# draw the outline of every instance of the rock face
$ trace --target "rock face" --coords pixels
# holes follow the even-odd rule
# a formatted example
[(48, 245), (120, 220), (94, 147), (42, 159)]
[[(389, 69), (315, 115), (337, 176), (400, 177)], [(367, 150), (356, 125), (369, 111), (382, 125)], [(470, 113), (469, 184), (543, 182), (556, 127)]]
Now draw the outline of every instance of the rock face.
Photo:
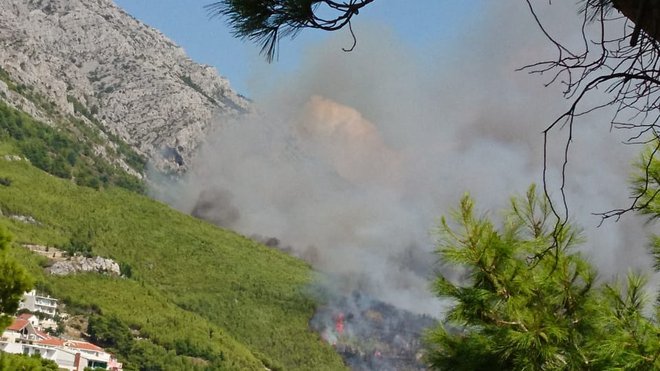
[(119, 264), (112, 260), (100, 257), (88, 258), (78, 255), (71, 258), (70, 260), (58, 261), (48, 268), (48, 272), (55, 275), (65, 275), (83, 272), (89, 272), (104, 273), (114, 275), (120, 275), (120, 269)]
[[(246, 112), (250, 103), (232, 90), (227, 80), (219, 76), (214, 68), (195, 63), (186, 56), (183, 50), (155, 29), (150, 28), (121, 10), (110, 0), (1, 0), (0, 5), (0, 67), (15, 81), (32, 89), (54, 103), (57, 110), (65, 115), (86, 110), (85, 116), (92, 116), (110, 133), (118, 136), (150, 159), (159, 170), (178, 172), (186, 170), (198, 145), (215, 122), (222, 122), (221, 117), (230, 117)], [(7, 85), (0, 86), (0, 99), (4, 99), (39, 118), (35, 108), (24, 102), (11, 102), (11, 94), (7, 94)]]

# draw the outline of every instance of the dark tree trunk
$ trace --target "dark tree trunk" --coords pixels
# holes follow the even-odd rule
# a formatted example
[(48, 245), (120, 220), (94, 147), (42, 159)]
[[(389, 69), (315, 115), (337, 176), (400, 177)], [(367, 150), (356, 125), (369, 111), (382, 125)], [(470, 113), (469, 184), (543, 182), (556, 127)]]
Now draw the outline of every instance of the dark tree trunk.
[[(621, 12), (625, 17), (631, 20), (635, 24), (636, 28), (644, 31), (648, 35), (657, 41), (660, 41), (660, 1), (656, 0), (613, 0), (612, 2), (615, 8)], [(631, 43), (636, 43), (636, 38), (634, 37)]]

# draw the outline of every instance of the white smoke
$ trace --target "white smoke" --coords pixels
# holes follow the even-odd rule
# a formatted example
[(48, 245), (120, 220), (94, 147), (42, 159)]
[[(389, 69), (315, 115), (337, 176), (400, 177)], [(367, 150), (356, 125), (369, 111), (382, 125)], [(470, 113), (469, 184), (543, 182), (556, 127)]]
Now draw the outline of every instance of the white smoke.
[[(299, 71), (263, 83), (272, 88), (255, 96), (259, 114), (223, 126), (210, 136), (187, 179), (170, 200), (177, 207), (190, 213), (202, 192), (223, 194), (217, 205), (218, 215), (232, 211), (228, 226), (245, 234), (276, 237), (320, 270), (337, 276), (345, 290), (360, 289), (379, 299), (418, 313), (439, 314), (440, 303), (428, 290), (436, 261), (432, 231), (440, 216), (448, 214), (464, 192), (471, 192), (482, 210), (503, 208), (512, 194), (524, 192), (531, 182), (541, 183), (542, 130), (568, 107), (558, 86), (542, 87), (547, 78), (514, 71), (518, 67), (555, 56), (522, 2), (492, 2), (480, 16), (465, 19), (462, 37), (451, 50), (442, 45), (422, 56), (405, 47), (384, 25), (362, 23), (356, 30), (360, 42), (353, 53), (340, 52), (351, 40), (341, 33), (309, 50)], [(630, 164), (642, 148), (620, 144), (626, 133), (609, 133), (609, 112), (600, 112), (580, 119), (570, 157), (568, 194), (572, 218), (584, 227), (589, 242), (584, 248), (601, 271), (610, 274), (651, 267), (645, 250), (646, 238), (640, 219), (629, 214), (619, 223), (609, 222), (596, 230), (599, 218), (590, 214), (628, 204)], [(550, 31), (574, 40), (581, 24), (574, 3), (543, 8), (545, 22), (554, 26)], [(565, 131), (553, 135), (553, 185), (557, 182), (557, 173)]]

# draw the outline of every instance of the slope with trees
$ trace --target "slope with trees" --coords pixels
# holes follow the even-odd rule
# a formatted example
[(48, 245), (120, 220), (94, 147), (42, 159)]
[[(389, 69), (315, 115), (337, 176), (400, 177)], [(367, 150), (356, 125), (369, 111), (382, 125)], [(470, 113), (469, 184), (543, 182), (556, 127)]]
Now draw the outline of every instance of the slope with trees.
[[(316, 305), (305, 289), (312, 278), (312, 271), (304, 262), (240, 236), (178, 212), (139, 194), (109, 185), (101, 189), (79, 186), (70, 181), (52, 176), (23, 160), (11, 160), (17, 154), (14, 146), (0, 142), (0, 177), (8, 180), (9, 185), (0, 185), (0, 228), (5, 228), (15, 235), (16, 244), (6, 252), (22, 263), (34, 278), (39, 289), (61, 299), (71, 312), (100, 319), (92, 324), (91, 333), (109, 345), (131, 369), (260, 369), (321, 369), (336, 370), (344, 367), (340, 357), (307, 327)], [(49, 264), (47, 260), (19, 246), (23, 243), (62, 247), (75, 239), (81, 230), (87, 232), (85, 240), (89, 253), (113, 258), (131, 271), (131, 278), (91, 274), (81, 274), (59, 277), (46, 274), (43, 268)], [(117, 332), (103, 331), (104, 324), (117, 320), (122, 324)], [(134, 339), (124, 339), (126, 326)]]

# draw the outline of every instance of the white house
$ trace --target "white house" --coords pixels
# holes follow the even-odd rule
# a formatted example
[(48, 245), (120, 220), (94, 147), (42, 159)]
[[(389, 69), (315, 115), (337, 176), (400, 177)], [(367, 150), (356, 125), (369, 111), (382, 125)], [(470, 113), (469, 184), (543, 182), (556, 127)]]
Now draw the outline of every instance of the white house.
[[(67, 340), (55, 337), (53, 337), (36, 342), (37, 345), (74, 355), (74, 367), (69, 370), (82, 370), (86, 367), (95, 368), (103, 368), (109, 370), (121, 370), (122, 364), (117, 362), (111, 354), (106, 352), (100, 347), (88, 342), (81, 341)], [(60, 367), (64, 366), (56, 361)], [(67, 356), (67, 361), (70, 359)]]
[(1, 340), (18, 343), (18, 339), (23, 339), (35, 341), (47, 338), (49, 335), (39, 332), (33, 324), (35, 322), (32, 320), (37, 318), (30, 314), (22, 314), (12, 322), (13, 323), (4, 330)]
[(30, 355), (37, 354), (46, 359), (52, 360), (62, 369), (73, 371), (82, 371), (85, 367), (96, 368), (102, 368), (114, 371), (122, 371), (122, 365), (109, 353), (105, 352), (102, 348), (88, 342), (68, 340), (50, 336), (36, 329), (30, 319), (35, 316), (25, 314), (20, 316), (5, 330), (0, 338), (0, 351), (9, 353)]
[(32, 312), (41, 312), (51, 317), (54, 317), (57, 311), (58, 300), (49, 296), (44, 296), (36, 294), (36, 290), (33, 290), (24, 294), (22, 299), (19, 304), (19, 309), (26, 309)]

